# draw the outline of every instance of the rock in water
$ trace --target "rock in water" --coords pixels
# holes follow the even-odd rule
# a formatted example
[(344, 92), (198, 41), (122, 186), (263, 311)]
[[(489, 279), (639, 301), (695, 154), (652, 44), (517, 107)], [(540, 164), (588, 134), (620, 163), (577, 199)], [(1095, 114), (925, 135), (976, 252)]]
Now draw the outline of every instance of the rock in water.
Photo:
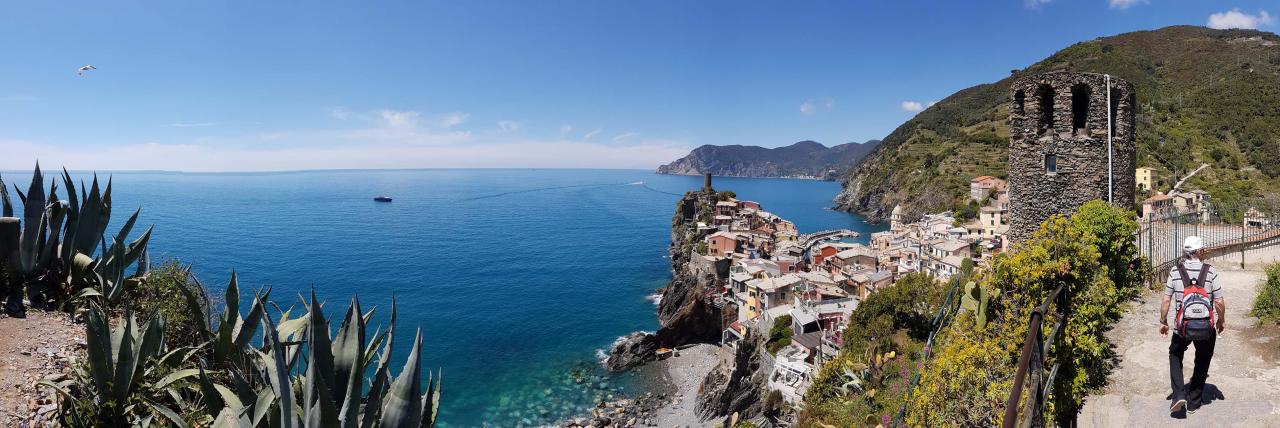
[(643, 364), (656, 359), (656, 352), (659, 346), (656, 335), (643, 332), (635, 332), (616, 340), (605, 363), (605, 367), (611, 371), (620, 371)]

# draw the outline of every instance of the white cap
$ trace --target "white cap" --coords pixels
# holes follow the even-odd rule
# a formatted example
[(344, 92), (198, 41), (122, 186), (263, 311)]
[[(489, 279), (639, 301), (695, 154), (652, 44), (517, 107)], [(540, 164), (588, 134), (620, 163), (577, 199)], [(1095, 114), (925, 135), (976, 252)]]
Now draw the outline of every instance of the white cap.
[(1183, 247), (1183, 252), (1189, 253), (1201, 250), (1204, 246), (1203, 242), (1201, 238), (1197, 236), (1189, 236), (1184, 240)]

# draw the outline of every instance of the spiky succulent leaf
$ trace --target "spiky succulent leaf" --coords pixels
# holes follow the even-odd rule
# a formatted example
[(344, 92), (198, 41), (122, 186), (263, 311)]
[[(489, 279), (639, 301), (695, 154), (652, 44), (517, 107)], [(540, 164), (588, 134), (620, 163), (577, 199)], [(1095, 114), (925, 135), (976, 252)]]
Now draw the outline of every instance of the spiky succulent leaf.
[(440, 389), (442, 381), (442, 370), (434, 376), (435, 381), (433, 384), (431, 375), (428, 376), (428, 389), (422, 399), (422, 418), (421, 427), (426, 428), (431, 428), (435, 426), (438, 413), (440, 397)]
[(198, 369), (199, 375), (199, 384), (201, 395), (201, 400), (206, 412), (211, 415), (219, 413), (226, 405), (221, 396), (214, 387), (213, 383), (206, 374), (203, 368)]
[(8, 193), (6, 184), (4, 182), (2, 177), (0, 177), (0, 217), (13, 217), (13, 209), (10, 197)]
[(269, 313), (263, 315), (263, 336), (264, 346), (268, 351), (268, 355), (257, 351), (264, 364), (267, 374), (268, 381), (277, 399), (279, 408), (278, 417), (274, 417), (273, 425), (285, 428), (293, 428), (296, 423), (294, 409), (294, 395), (290, 378), (290, 371), (284, 360), (284, 352), (276, 332), (276, 327)]
[(423, 419), (420, 351), (422, 336), (420, 328), (416, 335), (413, 347), (402, 371), (393, 383), (384, 399), (380, 426), (387, 428), (418, 428), (421, 424)]
[(353, 298), (345, 317), (332, 346), (334, 361), (334, 372), (330, 389), (335, 400), (354, 401), (356, 405), (348, 409), (352, 413), (345, 419), (354, 422), (356, 418), (353, 413), (357, 412), (361, 386), (361, 376), (364, 371), (363, 356), (365, 337), (365, 324), (360, 308), (358, 299)]
[(94, 387), (99, 393), (104, 395), (108, 393), (114, 374), (113, 341), (112, 333), (107, 320), (100, 308), (93, 306), (86, 317), (86, 352)]
[[(313, 289), (309, 308), (310, 320), (307, 335), (309, 345), (308, 352), (312, 355), (310, 361), (317, 365), (319, 375), (325, 377), (324, 381), (326, 385), (333, 383), (334, 361), (330, 336), (329, 324), (324, 315), (323, 308), (319, 303)], [(308, 405), (316, 399), (308, 394), (314, 393), (311, 389), (303, 392), (308, 395), (304, 402)]]
[(135, 323), (132, 314), (124, 316), (124, 324), (118, 335), (115, 361), (116, 365), (113, 380), (111, 397), (119, 403), (126, 403), (133, 384), (133, 378), (138, 363), (139, 345), (136, 340)]
[(362, 428), (372, 428), (376, 426), (381, 414), (383, 399), (390, 382), (389, 375), (389, 369), (391, 353), (393, 349), (394, 333), (397, 317), (397, 309), (394, 297), (392, 297), (391, 309), (388, 328), (385, 337), (385, 342), (379, 357), (379, 362), (370, 386), (369, 392), (361, 425)]

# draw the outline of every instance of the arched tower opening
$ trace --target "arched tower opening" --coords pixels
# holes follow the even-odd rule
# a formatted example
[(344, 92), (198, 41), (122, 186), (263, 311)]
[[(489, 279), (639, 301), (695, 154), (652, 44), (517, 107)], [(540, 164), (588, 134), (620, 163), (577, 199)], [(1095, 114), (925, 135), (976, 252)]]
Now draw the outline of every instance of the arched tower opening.
[(1054, 118), (1054, 101), (1055, 91), (1049, 84), (1040, 84), (1037, 89), (1037, 95), (1039, 119), (1039, 129), (1042, 131), (1051, 130), (1055, 127)]
[(1072, 98), (1071, 108), (1072, 116), (1072, 129), (1074, 134), (1079, 134), (1087, 132), (1090, 101), (1092, 89), (1089, 85), (1081, 83), (1075, 85), (1071, 88)]
[(1022, 90), (1018, 90), (1014, 93), (1013, 104), (1013, 113), (1017, 115), (1025, 115), (1025, 94)]
[(1116, 134), (1118, 126), (1118, 120), (1120, 117), (1120, 108), (1123, 92), (1118, 88), (1110, 88), (1110, 101), (1109, 106), (1110, 116), (1112, 119), (1112, 123), (1110, 127), (1110, 136), (1114, 137)]

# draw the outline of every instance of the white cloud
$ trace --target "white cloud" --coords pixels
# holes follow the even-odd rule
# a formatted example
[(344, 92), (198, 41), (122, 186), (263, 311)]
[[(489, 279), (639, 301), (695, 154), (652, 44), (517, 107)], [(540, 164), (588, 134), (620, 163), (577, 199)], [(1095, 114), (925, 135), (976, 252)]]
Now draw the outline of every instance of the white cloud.
[(500, 121), (497, 124), (500, 130), (506, 132), (511, 132), (516, 131), (521, 127), (521, 123), (517, 121), (506, 120)]
[(808, 115), (816, 114), (820, 111), (829, 111), (833, 106), (834, 100), (827, 98), (822, 98), (820, 99), (811, 99), (803, 101), (798, 110), (803, 114)]
[(1048, 4), (1052, 2), (1052, 0), (1024, 0), (1024, 6), (1028, 8), (1038, 8), (1044, 5)]
[(336, 109), (346, 114), (335, 115), (332, 124), (312, 129), (274, 130), (267, 132), (242, 131), (239, 135), (197, 135), (158, 143), (151, 139), (129, 140), (58, 141), (0, 140), (0, 169), (27, 169), (38, 159), (47, 164), (82, 170), (153, 170), (158, 168), (180, 171), (281, 171), (311, 169), (374, 168), (506, 167), (558, 168), (579, 167), (616, 168), (651, 168), (686, 154), (692, 147), (686, 141), (643, 138), (637, 132), (617, 135), (612, 141), (589, 142), (603, 131), (596, 129), (577, 140), (563, 136), (541, 139), (520, 138), (518, 133), (500, 131), (519, 129), (520, 121), (500, 121), (498, 130), (472, 133), (465, 124), (469, 114), (456, 113), (434, 116), (415, 111), (386, 109), (357, 112)]
[(275, 148), (258, 146), (227, 147), (211, 144), (168, 144), (146, 143), (97, 147), (67, 146), (0, 139), (0, 148), (6, 153), (20, 153), (0, 159), (0, 170), (29, 170), (38, 158), (46, 166), (64, 166), (72, 170), (153, 170), (160, 166), (167, 170), (197, 172), (224, 171), (284, 171), (316, 169), (387, 168), (457, 168), (512, 167), (557, 168), (592, 167), (603, 168), (651, 168), (689, 153), (690, 146), (684, 142), (655, 140), (623, 145), (561, 140), (501, 142), (431, 146), (403, 145), (342, 145), (318, 148), (304, 147)]
[(920, 102), (916, 101), (902, 101), (900, 105), (901, 109), (906, 112), (911, 112), (913, 113), (923, 111), (924, 107)]
[(937, 104), (938, 101), (931, 101), (927, 103), (925, 107), (931, 107)]
[(1113, 9), (1121, 9), (1121, 10), (1130, 8), (1130, 7), (1142, 4), (1148, 4), (1150, 0), (1109, 0), (1109, 7)]
[(1259, 11), (1259, 15), (1253, 15), (1242, 12), (1238, 8), (1234, 8), (1226, 12), (1221, 12), (1210, 15), (1207, 21), (1207, 26), (1216, 29), (1227, 29), (1231, 28), (1248, 29), (1256, 29), (1262, 26), (1270, 25), (1273, 21), (1273, 17), (1269, 15), (1267, 11)]
[(343, 108), (340, 107), (336, 107), (331, 110), (330, 115), (335, 118), (341, 120), (346, 120), (352, 117), (353, 113)]
[(560, 127), (559, 133), (560, 131), (560, 136), (563, 137), (573, 130), (572, 126), (568, 124), (565, 124)]

